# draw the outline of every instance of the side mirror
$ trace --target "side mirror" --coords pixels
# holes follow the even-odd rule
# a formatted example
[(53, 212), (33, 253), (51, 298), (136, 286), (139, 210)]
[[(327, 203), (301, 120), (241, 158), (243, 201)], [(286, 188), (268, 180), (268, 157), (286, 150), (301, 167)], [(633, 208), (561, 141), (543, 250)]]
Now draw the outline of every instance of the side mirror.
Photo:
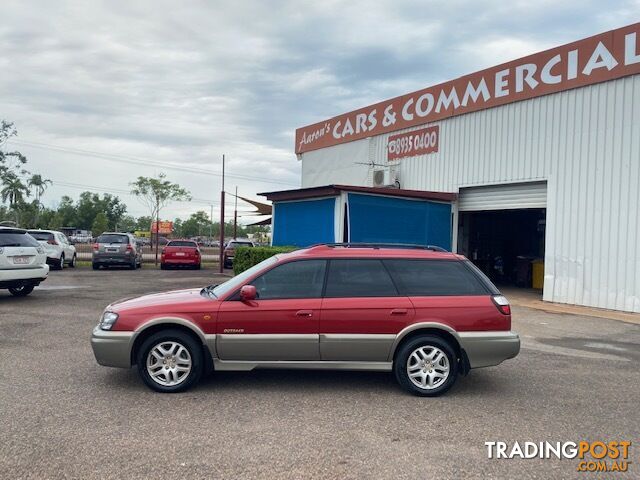
[(240, 297), (243, 302), (252, 301), (256, 299), (257, 298), (257, 294), (256, 287), (252, 285), (246, 285), (241, 288), (240, 293)]

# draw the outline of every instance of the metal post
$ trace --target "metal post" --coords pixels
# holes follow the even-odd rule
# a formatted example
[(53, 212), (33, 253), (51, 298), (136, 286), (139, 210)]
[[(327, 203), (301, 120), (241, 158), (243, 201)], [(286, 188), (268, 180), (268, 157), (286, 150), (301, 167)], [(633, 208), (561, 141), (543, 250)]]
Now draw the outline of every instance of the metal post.
[(211, 204), (210, 223), (210, 235), (209, 237), (210, 241), (213, 241), (213, 236), (212, 232), (213, 224), (213, 204)]
[(224, 181), (225, 167), (225, 156), (223, 153), (222, 162), (222, 178), (221, 201), (220, 226), (220, 236), (219, 259), (219, 273), (223, 273), (224, 269), (224, 233), (225, 205), (225, 185)]
[(237, 238), (237, 197), (238, 189), (236, 185), (235, 190), (235, 199), (234, 218), (234, 224), (233, 237), (235, 241)]
[(159, 196), (157, 196), (156, 199), (156, 229), (155, 250), (155, 266), (159, 265), (158, 264), (158, 260), (159, 238)]

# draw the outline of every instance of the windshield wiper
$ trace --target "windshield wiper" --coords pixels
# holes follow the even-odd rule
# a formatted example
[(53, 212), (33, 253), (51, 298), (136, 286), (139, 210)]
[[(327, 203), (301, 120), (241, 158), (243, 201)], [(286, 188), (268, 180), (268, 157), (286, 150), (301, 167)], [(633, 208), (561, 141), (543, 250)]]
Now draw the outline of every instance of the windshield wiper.
[(210, 297), (212, 296), (217, 298), (213, 291), (219, 284), (214, 284), (216, 285), (210, 285), (202, 289), (201, 294), (204, 293), (205, 293)]

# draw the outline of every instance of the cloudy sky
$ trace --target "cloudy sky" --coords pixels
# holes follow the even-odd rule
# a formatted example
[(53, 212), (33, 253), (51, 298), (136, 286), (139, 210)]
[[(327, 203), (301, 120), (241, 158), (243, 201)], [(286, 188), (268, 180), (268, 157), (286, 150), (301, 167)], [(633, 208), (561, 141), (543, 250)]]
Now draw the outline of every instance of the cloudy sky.
[(0, 12), (0, 118), (14, 122), (20, 136), (8, 145), (28, 155), (30, 169), (54, 181), (42, 201), (52, 207), (64, 193), (75, 198), (83, 189), (118, 194), (127, 204), (131, 215), (146, 214), (144, 207), (128, 194), (129, 184), (138, 175), (157, 175), (160, 171), (192, 192), (193, 202), (173, 204), (165, 210), (165, 218), (184, 217), (198, 210), (218, 209), (222, 153), (227, 155), (227, 189), (258, 200), (257, 192), (294, 188), (300, 185), (300, 167), (294, 153), (294, 129), (344, 112), (551, 47), (640, 21), (640, 0), (580, 1), (515, 0), (483, 1), (328, 0), (302, 1), (95, 1), (3, 0)]

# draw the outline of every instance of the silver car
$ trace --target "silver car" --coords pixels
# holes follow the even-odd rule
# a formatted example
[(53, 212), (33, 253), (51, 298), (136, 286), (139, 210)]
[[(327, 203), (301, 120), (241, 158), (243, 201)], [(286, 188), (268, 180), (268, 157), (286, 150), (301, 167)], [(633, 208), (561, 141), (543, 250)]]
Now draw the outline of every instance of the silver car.
[(92, 262), (92, 266), (94, 270), (98, 270), (102, 266), (106, 267), (111, 265), (128, 266), (132, 269), (140, 268), (142, 261), (142, 248), (137, 244), (134, 235), (127, 233), (109, 232), (105, 232), (97, 238), (93, 245)]

